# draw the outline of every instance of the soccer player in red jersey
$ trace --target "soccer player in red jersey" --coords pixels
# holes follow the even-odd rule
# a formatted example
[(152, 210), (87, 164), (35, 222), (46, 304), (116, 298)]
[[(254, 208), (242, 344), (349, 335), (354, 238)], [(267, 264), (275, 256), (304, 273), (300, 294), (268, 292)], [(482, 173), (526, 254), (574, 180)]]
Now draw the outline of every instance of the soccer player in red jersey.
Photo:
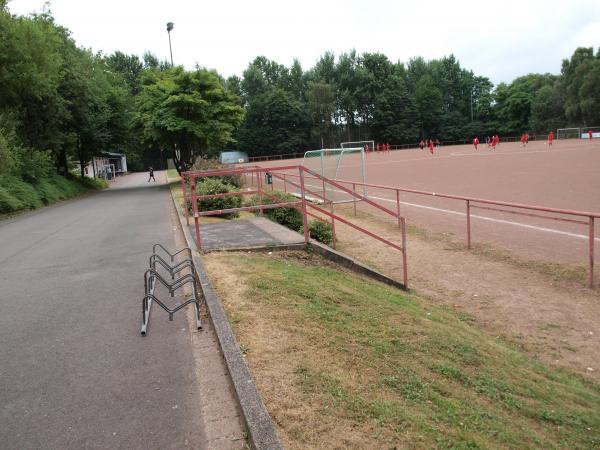
[(429, 146), (430, 152), (433, 156), (434, 152), (434, 143), (432, 139), (429, 139)]
[(590, 142), (593, 138), (593, 134), (592, 130), (588, 130), (588, 134)]
[(553, 141), (554, 137), (553, 131), (550, 131), (548, 135), (548, 145), (551, 146), (552, 146)]
[(423, 150), (425, 145), (424, 141), (422, 138), (419, 143), (419, 146), (421, 150)]
[(529, 141), (529, 134), (527, 133), (525, 133), (525, 145), (527, 145)]
[(475, 150), (478, 150), (478, 147), (479, 141), (477, 136), (473, 139), (473, 143)]

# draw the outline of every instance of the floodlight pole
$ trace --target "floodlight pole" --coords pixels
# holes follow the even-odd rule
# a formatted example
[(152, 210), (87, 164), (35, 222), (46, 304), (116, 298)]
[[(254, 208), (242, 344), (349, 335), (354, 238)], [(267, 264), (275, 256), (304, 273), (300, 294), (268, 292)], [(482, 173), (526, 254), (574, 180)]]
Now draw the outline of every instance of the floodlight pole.
[(470, 104), (471, 110), (471, 122), (473, 122), (473, 95), (474, 85), (471, 90), (471, 100)]
[(167, 24), (167, 28), (169, 40), (170, 55), (171, 59), (171, 63), (172, 67), (174, 66), (173, 62), (172, 49), (170, 36), (170, 32), (174, 27), (174, 26), (173, 22), (168, 22)]

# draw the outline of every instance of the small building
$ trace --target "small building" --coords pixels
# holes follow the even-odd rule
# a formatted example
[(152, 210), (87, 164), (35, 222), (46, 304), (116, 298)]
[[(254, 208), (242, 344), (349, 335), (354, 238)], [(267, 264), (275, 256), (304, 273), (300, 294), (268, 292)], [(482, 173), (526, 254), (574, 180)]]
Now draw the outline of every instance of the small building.
[(220, 155), (219, 161), (223, 164), (227, 164), (246, 163), (249, 161), (247, 153), (238, 151), (222, 151)]
[[(84, 168), (84, 175), (91, 178), (97, 177), (112, 180), (117, 176), (127, 174), (127, 166), (126, 155), (114, 152), (106, 152), (98, 156), (93, 157)], [(80, 170), (79, 162), (77, 162), (77, 170)]]

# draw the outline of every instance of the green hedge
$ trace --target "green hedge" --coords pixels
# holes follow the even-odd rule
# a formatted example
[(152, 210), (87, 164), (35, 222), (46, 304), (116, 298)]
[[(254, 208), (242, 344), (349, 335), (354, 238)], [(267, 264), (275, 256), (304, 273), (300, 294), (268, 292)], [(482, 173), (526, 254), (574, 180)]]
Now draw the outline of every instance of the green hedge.
[[(241, 196), (229, 196), (227, 197), (220, 197), (198, 200), (198, 210), (201, 211), (218, 210), (234, 208), (239, 208), (242, 204), (242, 200)], [(196, 187), (196, 191), (198, 195), (207, 195), (234, 192), (239, 192), (238, 188), (230, 184), (224, 182), (220, 179), (216, 178), (204, 178)], [(239, 216), (239, 213), (227, 213), (219, 216), (228, 219), (234, 218)], [(191, 205), (188, 204), (188, 209), (191, 209)]]
[[(295, 208), (287, 208), (268, 209), (264, 210), (264, 215), (274, 221), (295, 231), (300, 231), (303, 227), (302, 213)], [(271, 204), (298, 201), (298, 199), (292, 195), (276, 191), (267, 193), (269, 195), (263, 195), (262, 204)], [(260, 200), (256, 197), (254, 199), (254, 204), (258, 205)]]
[(314, 239), (327, 245), (331, 245), (333, 241), (333, 233), (332, 226), (328, 223), (323, 222), (319, 220), (315, 220), (310, 222), (309, 226), (309, 230), (310, 236)]

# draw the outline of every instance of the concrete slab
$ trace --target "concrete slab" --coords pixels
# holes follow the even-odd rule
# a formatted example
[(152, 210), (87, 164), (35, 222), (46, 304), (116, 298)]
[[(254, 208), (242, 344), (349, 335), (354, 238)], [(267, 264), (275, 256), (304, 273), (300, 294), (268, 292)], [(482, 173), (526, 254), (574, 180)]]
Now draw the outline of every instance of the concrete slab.
[[(202, 249), (205, 251), (232, 249), (254, 247), (262, 247), (299, 244), (304, 243), (304, 236), (266, 218), (262, 217), (256, 217), (256, 218), (233, 220), (210, 224), (202, 225), (200, 229), (202, 245)], [(189, 228), (193, 236), (194, 230), (194, 226), (192, 223)]]

